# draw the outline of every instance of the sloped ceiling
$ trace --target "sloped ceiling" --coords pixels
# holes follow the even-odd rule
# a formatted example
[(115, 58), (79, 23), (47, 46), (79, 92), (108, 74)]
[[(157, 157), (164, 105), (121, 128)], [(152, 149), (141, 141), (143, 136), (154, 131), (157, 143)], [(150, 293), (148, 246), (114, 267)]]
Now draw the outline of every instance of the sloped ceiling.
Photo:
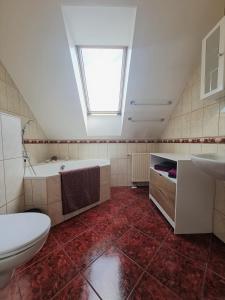
[[(58, 0), (0, 0), (0, 58), (27, 101), (36, 117), (49, 138), (65, 139), (74, 138), (87, 138), (86, 124), (80, 101), (74, 74), (66, 32), (62, 14), (62, 4), (116, 6), (137, 5), (137, 11), (132, 54), (131, 58), (122, 131), (122, 137), (143, 138), (158, 137), (167, 122), (139, 122), (135, 123), (128, 121), (128, 116), (137, 119), (168, 118), (193, 69), (200, 62), (201, 42), (202, 38), (215, 24), (223, 14), (224, 0), (141, 0), (137, 1), (117, 0), (80, 1), (66, 0), (62, 3)], [(132, 100), (139, 102), (155, 102), (163, 100), (173, 100), (173, 105), (166, 107), (136, 107), (129, 105)]]

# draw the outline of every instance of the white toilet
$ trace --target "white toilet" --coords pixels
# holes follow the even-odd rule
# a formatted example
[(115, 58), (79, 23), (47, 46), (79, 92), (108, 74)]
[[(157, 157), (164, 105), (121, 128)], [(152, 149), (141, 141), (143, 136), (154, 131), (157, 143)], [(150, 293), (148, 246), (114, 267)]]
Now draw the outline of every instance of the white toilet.
[(0, 215), (0, 288), (5, 287), (10, 280), (12, 276), (15, 269), (20, 265), (28, 261), (41, 249), (45, 242), (47, 238), (50, 229), (51, 223), (50, 219), (47, 215), (39, 213), (18, 213), (16, 214)]

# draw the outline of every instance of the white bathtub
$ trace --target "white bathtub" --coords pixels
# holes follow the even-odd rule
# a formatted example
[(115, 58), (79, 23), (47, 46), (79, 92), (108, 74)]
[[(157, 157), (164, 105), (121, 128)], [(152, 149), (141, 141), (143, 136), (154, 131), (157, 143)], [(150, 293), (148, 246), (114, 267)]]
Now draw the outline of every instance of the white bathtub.
[[(60, 223), (93, 207), (109, 199), (110, 197), (110, 161), (105, 159), (91, 159), (87, 160), (80, 160), (62, 161), (51, 163), (41, 164), (34, 166), (36, 176), (28, 166), (26, 169), (24, 178), (25, 198), (25, 209), (38, 208), (50, 216), (53, 225)], [(62, 165), (65, 165), (64, 171), (69, 170), (78, 169), (95, 166), (100, 166), (100, 201), (89, 206), (72, 213), (65, 215), (62, 214), (61, 180), (59, 172)]]
[(36, 175), (35, 175), (30, 167), (27, 167), (26, 169), (24, 178), (27, 179), (33, 179), (34, 177), (43, 178), (56, 175), (61, 171), (60, 168), (61, 166), (65, 166), (64, 171), (69, 170), (79, 169), (96, 166), (101, 166), (99, 167), (106, 166), (110, 166), (110, 161), (106, 159), (88, 159), (86, 160), (74, 160), (64, 161), (52, 162), (44, 164), (40, 164), (35, 166), (33, 166), (34, 172), (35, 170)]

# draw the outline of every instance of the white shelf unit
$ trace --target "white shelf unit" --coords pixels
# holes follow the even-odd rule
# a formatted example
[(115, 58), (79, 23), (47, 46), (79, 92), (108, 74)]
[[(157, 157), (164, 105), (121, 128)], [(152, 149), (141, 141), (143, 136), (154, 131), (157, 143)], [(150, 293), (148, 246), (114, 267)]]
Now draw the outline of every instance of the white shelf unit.
[[(212, 178), (198, 169), (193, 163), (189, 155), (162, 153), (150, 153), (149, 196), (150, 198), (155, 204), (174, 229), (174, 234), (187, 234), (208, 233), (212, 233), (213, 217), (213, 204), (215, 189), (215, 183)], [(177, 179), (169, 178), (167, 172), (158, 171), (154, 169), (154, 166), (165, 161), (171, 161), (175, 163), (177, 167)]]

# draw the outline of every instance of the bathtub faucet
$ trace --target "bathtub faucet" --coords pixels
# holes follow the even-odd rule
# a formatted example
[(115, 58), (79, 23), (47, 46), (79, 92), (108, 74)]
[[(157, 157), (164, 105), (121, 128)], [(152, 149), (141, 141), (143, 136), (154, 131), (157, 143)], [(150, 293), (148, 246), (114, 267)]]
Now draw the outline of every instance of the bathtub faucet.
[(61, 165), (60, 168), (61, 172), (62, 171), (65, 169), (65, 165)]

